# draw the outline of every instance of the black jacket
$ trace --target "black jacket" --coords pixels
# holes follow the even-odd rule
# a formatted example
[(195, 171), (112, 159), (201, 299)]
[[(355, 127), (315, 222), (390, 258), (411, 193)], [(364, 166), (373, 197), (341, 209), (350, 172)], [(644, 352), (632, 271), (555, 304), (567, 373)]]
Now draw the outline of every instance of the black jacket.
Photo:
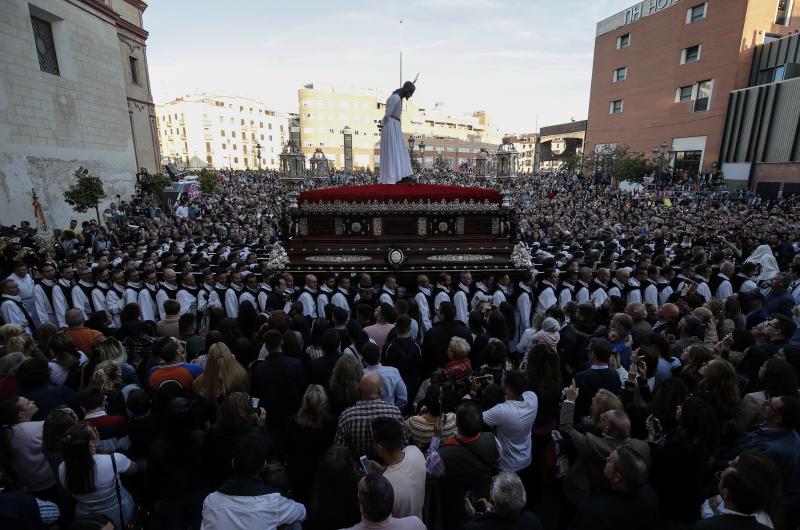
[(307, 383), (303, 366), (300, 360), (289, 357), (281, 352), (274, 352), (255, 366), (253, 376), (253, 396), (260, 398), (260, 406), (264, 408), (267, 414), (266, 421), (271, 431), (285, 431), (290, 417), (294, 415), (299, 409)]
[(476, 515), (471, 521), (466, 522), (462, 528), (465, 530), (543, 530), (544, 528), (539, 519), (533, 513), (526, 511), (520, 513), (509, 517), (499, 515), (495, 513), (489, 513)]
[(472, 344), (472, 337), (467, 327), (455, 320), (437, 322), (432, 328), (425, 333), (423, 343), (423, 361), (425, 368), (425, 376), (429, 375), (432, 371), (445, 365), (449, 360), (446, 354), (450, 340), (454, 337), (460, 337)]
[(575, 375), (575, 381), (578, 388), (579, 392), (576, 404), (576, 416), (582, 417), (589, 415), (591, 401), (595, 394), (601, 389), (606, 389), (615, 394), (619, 394), (622, 386), (618, 372), (610, 368), (600, 369), (589, 368)]

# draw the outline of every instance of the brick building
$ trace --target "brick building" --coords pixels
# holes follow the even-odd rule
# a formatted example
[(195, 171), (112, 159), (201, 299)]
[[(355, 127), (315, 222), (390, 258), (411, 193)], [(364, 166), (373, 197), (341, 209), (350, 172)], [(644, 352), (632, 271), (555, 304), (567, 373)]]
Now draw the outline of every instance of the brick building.
[(644, 0), (602, 21), (597, 25), (586, 142), (586, 152), (606, 144), (626, 145), (647, 155), (664, 145), (672, 167), (690, 172), (711, 171), (718, 166), (722, 135), (730, 92), (748, 86), (753, 50), (765, 42), (783, 37), (800, 27), (800, 2), (789, 0)]

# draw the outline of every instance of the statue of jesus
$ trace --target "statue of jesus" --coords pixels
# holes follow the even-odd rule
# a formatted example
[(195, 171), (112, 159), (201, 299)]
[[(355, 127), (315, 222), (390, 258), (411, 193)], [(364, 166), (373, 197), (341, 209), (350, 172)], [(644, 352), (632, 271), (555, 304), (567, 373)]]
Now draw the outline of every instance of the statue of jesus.
[(380, 184), (395, 184), (399, 182), (411, 182), (413, 173), (407, 145), (404, 139), (401, 126), (402, 99), (409, 99), (414, 93), (416, 85), (408, 80), (387, 99), (385, 114), (381, 122), (380, 165)]

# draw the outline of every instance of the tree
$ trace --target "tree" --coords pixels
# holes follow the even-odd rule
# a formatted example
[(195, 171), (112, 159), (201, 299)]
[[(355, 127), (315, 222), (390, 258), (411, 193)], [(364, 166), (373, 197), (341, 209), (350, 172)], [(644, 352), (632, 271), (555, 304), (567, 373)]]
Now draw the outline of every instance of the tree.
[(141, 191), (143, 195), (148, 195), (152, 197), (158, 197), (161, 203), (163, 204), (163, 190), (173, 182), (170, 177), (161, 173), (151, 174), (144, 172), (141, 176), (140, 185)]
[(634, 152), (632, 153), (627, 153), (625, 157), (620, 159), (615, 166), (614, 176), (620, 181), (633, 181), (638, 182), (642, 181), (645, 174), (652, 172), (654, 166), (642, 153)]
[(95, 209), (98, 222), (100, 224), (99, 204), (106, 196), (103, 186), (102, 180), (98, 177), (89, 174), (89, 170), (81, 166), (73, 174), (75, 180), (71, 186), (64, 193), (65, 200), (76, 212), (83, 213), (93, 207)]
[(201, 170), (198, 180), (199, 187), (201, 192), (206, 193), (212, 193), (216, 190), (217, 184), (217, 179), (215, 174), (210, 170), (205, 168)]

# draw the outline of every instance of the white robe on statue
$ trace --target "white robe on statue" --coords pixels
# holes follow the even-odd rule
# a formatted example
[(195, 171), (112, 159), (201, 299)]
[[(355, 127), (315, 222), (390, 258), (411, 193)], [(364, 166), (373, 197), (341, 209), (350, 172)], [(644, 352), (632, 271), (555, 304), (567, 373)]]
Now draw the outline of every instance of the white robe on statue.
[(402, 100), (398, 94), (394, 93), (387, 99), (385, 115), (382, 121), (380, 152), (380, 184), (395, 184), (400, 180), (413, 174), (408, 148), (401, 129)]

